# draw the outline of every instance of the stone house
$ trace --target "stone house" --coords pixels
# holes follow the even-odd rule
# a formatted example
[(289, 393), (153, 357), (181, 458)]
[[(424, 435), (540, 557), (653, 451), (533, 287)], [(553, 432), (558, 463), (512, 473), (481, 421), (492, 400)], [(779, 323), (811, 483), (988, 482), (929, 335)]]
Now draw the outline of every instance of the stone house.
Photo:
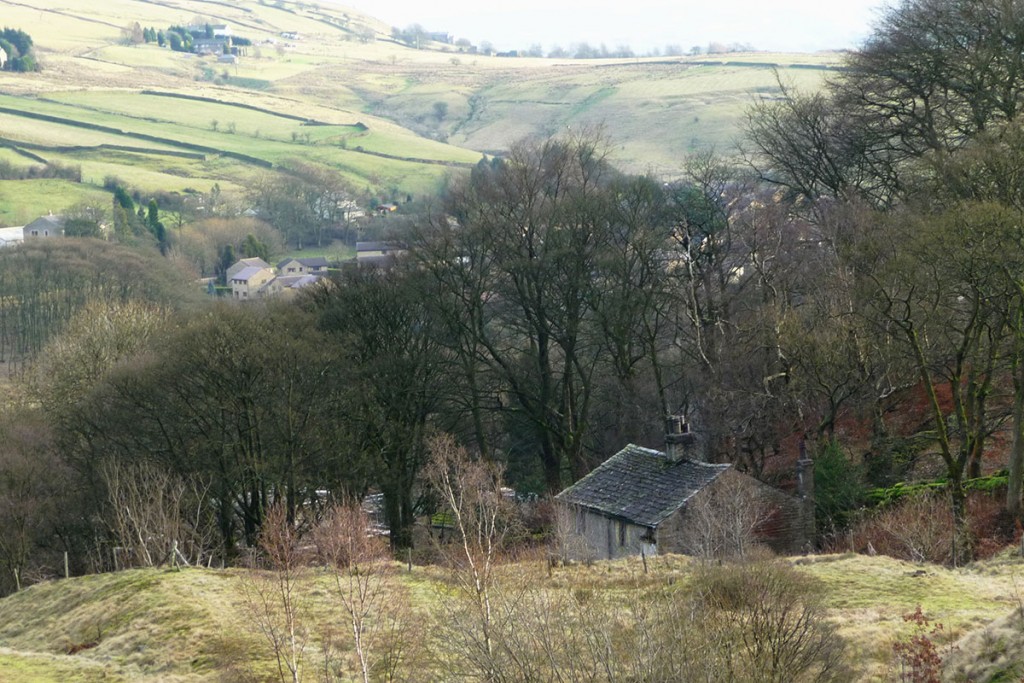
[(290, 275), (279, 275), (272, 280), (267, 286), (266, 290), (270, 295), (285, 298), (289, 298), (295, 296), (300, 290), (310, 286), (315, 285), (321, 282), (321, 276), (307, 273), (308, 274)]
[(229, 284), (236, 274), (249, 267), (270, 268), (270, 264), (258, 257), (250, 257), (241, 259), (236, 262), (228, 268), (225, 274), (226, 283)]
[(395, 242), (375, 241), (356, 242), (356, 261), (359, 265), (374, 266), (388, 266), (393, 265), (396, 259), (405, 254), (407, 250), (404, 245)]
[(229, 280), (233, 299), (248, 300), (264, 296), (268, 293), (268, 285), (275, 279), (276, 275), (270, 267), (250, 266), (235, 273)]
[(291, 258), (281, 261), (276, 269), (260, 258), (252, 257), (239, 260), (226, 270), (226, 282), (231, 288), (232, 298), (238, 300), (248, 300), (278, 296), (288, 297), (293, 296), (301, 289), (319, 283), (328, 271), (328, 261), (322, 257), (314, 257), (298, 259)]
[(611, 559), (642, 554), (649, 556), (661, 553), (712, 554), (724, 544), (752, 542), (763, 544), (780, 553), (800, 552), (814, 535), (812, 461), (802, 458), (799, 464), (800, 491), (796, 497), (738, 471), (731, 465), (705, 462), (693, 436), (679, 418), (670, 418), (665, 452), (630, 444), (556, 497), (562, 515), (565, 554), (572, 559)]
[(66, 220), (64, 216), (48, 214), (50, 215), (40, 217), (23, 227), (23, 235), (25, 239), (37, 238), (60, 237), (64, 235), (64, 225)]
[(311, 257), (307, 258), (292, 258), (281, 261), (276, 265), (278, 273), (285, 276), (311, 274), (325, 274), (328, 270), (329, 264), (326, 258), (322, 257)]

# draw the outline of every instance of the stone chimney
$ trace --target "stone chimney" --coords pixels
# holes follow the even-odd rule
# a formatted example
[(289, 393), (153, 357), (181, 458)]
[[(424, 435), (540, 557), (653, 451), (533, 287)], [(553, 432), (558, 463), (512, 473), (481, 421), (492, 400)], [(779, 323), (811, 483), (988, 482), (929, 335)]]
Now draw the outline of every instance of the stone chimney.
[(805, 546), (813, 543), (816, 533), (815, 511), (814, 462), (807, 454), (805, 440), (801, 438), (799, 446), (799, 458), (797, 462), (797, 491), (802, 507), (801, 513), (802, 519), (803, 541)]
[(669, 462), (678, 463), (685, 459), (698, 461), (695, 435), (689, 431), (689, 427), (682, 415), (671, 415), (666, 418), (666, 433), (665, 437), (666, 447), (666, 456)]

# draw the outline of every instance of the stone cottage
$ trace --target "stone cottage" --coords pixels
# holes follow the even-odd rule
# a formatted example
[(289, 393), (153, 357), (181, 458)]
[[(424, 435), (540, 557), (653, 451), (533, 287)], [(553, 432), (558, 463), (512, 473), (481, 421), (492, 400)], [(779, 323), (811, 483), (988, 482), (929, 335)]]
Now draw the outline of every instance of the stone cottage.
[(814, 535), (812, 462), (802, 456), (798, 466), (798, 496), (794, 496), (735, 470), (732, 465), (705, 462), (694, 436), (680, 417), (669, 417), (665, 452), (630, 444), (556, 497), (562, 515), (565, 554), (574, 559), (611, 559), (644, 553), (647, 557), (661, 553), (710, 554), (735, 551), (739, 544), (761, 543), (780, 553), (799, 552)]

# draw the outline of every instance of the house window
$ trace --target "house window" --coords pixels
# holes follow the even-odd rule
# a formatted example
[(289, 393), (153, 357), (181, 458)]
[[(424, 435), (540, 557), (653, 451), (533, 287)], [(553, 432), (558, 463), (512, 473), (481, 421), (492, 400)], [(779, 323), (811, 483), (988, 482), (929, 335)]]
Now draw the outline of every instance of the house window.
[(626, 523), (620, 520), (618, 527), (618, 538), (620, 547), (624, 547), (626, 544)]

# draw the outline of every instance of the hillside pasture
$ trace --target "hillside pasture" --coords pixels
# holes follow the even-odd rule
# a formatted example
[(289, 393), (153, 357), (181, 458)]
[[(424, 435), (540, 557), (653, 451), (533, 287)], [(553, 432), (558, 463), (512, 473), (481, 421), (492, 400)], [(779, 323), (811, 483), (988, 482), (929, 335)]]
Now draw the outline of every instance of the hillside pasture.
[(130, 67), (136, 69), (154, 70), (177, 76), (190, 77), (197, 71), (198, 58), (194, 55), (184, 53), (174, 52), (167, 48), (161, 48), (155, 45), (139, 45), (133, 46), (111, 45), (89, 52), (84, 55), (95, 60), (121, 66)]
[[(80, 91), (53, 94), (47, 98), (18, 98), (0, 95), (0, 106), (9, 108), (0, 114), (0, 138), (47, 147), (93, 147), (104, 144), (143, 147), (156, 151), (183, 151), (203, 153), (209, 162), (220, 153), (249, 167), (237, 174), (245, 177), (263, 166), (288, 165), (293, 158), (314, 161), (338, 170), (354, 186), (398, 187), (415, 194), (434, 190), (445, 173), (445, 163), (471, 164), (479, 158), (476, 153), (418, 138), (384, 123), (383, 128), (393, 134), (368, 135), (365, 126), (345, 125), (312, 126), (268, 111), (257, 111), (229, 103), (210, 102), (115, 91), (111, 93)], [(91, 183), (106, 175), (133, 175), (110, 167), (117, 155), (106, 150), (96, 150), (93, 160), (106, 164), (103, 168), (82, 165)], [(195, 169), (195, 163), (174, 162), (183, 177), (212, 177)], [(192, 185), (179, 180), (166, 189)], [(142, 164), (153, 170), (152, 159)]]
[(82, 173), (82, 182), (101, 187), (107, 177), (117, 177), (132, 188), (147, 193), (165, 191), (182, 191), (189, 189), (205, 192), (210, 190), (214, 183), (218, 184), (223, 192), (236, 195), (244, 193), (246, 180), (255, 172), (240, 162), (222, 157), (210, 157), (203, 161), (151, 154), (146, 155), (110, 150), (98, 150), (92, 153), (87, 151), (65, 154), (44, 153), (48, 160), (80, 166)]
[[(353, 186), (376, 192), (426, 193), (435, 190), (452, 167), (468, 167), (487, 153), (499, 153), (521, 138), (552, 135), (583, 127), (601, 126), (613, 152), (611, 160), (625, 171), (677, 176), (687, 153), (711, 147), (730, 154), (741, 128), (745, 109), (759, 97), (780, 94), (777, 78), (798, 89), (816, 90), (840, 59), (836, 54), (792, 55), (757, 53), (692, 57), (585, 60), (492, 57), (465, 53), (439, 42), (419, 51), (391, 40), (389, 25), (341, 7), (301, 3), (239, 2), (111, 0), (110, 4), (68, 0), (58, 9), (43, 0), (25, 0), (5, 9), (5, 20), (33, 34), (44, 70), (37, 75), (0, 74), (0, 107), (61, 118), (67, 121), (21, 120), (7, 113), (0, 117), (0, 137), (47, 146), (118, 144), (182, 150), (236, 156), (241, 186), (246, 176), (302, 158), (337, 170)], [(220, 64), (215, 57), (176, 53), (156, 45), (122, 45), (122, 29), (134, 20), (144, 27), (162, 28), (195, 20), (225, 23), (254, 42), (236, 64)], [(100, 175), (132, 176), (130, 168), (140, 163), (140, 185), (180, 187), (142, 156), (103, 156), (99, 149), (82, 167), (91, 183)], [(211, 98), (217, 102), (176, 100), (143, 94), (140, 89)], [(208, 169), (176, 169), (171, 176), (213, 179)], [(275, 112), (332, 124), (309, 127)], [(369, 40), (355, 38), (368, 27), (375, 35)], [(129, 164), (122, 172), (107, 173), (119, 164)], [(34, 92), (45, 99), (24, 98)]]
[(81, 203), (87, 203), (99, 206), (107, 206), (111, 200), (111, 194), (95, 186), (57, 179), (35, 179), (31, 180), (0, 180), (0, 226), (14, 226), (23, 225), (49, 212), (58, 214), (70, 206)]

